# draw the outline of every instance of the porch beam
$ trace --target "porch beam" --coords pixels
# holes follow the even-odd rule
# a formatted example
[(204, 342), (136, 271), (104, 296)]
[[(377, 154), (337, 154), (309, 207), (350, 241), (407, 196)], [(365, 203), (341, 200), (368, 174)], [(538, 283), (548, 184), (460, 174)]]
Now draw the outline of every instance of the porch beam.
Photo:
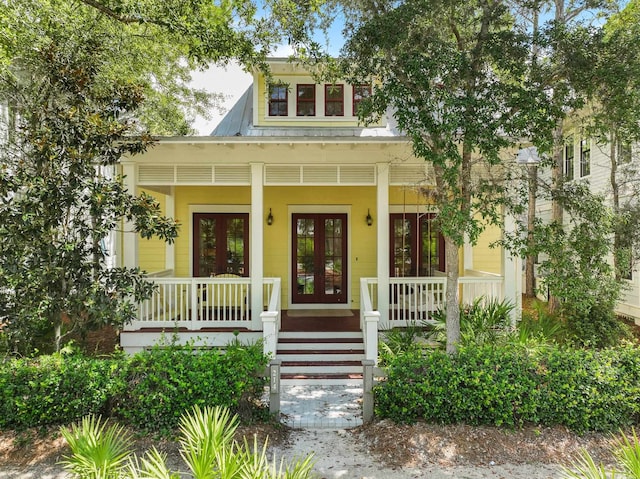
[(380, 327), (385, 329), (388, 324), (389, 316), (389, 283), (390, 269), (389, 264), (390, 260), (389, 253), (389, 175), (390, 167), (389, 163), (376, 163), (377, 173), (376, 221), (377, 229), (377, 279), (378, 283), (377, 296), (377, 309), (380, 313)]
[(250, 163), (251, 169), (251, 196), (250, 219), (250, 269), (251, 289), (250, 287), (252, 329), (257, 330), (262, 329), (262, 325), (261, 314), (263, 310), (264, 243), (264, 220), (263, 216), (264, 208), (264, 191), (263, 187), (264, 175), (264, 163)]

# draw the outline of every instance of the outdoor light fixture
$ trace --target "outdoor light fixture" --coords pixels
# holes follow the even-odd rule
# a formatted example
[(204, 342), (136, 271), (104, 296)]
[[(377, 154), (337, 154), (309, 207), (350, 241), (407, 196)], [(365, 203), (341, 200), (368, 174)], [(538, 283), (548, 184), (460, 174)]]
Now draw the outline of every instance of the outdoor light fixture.
[(267, 217), (266, 221), (268, 225), (272, 225), (274, 220), (271, 208), (269, 209), (269, 213)]
[(373, 219), (370, 213), (370, 209), (368, 209), (368, 213), (366, 217), (366, 222), (368, 226), (371, 226), (373, 223)]

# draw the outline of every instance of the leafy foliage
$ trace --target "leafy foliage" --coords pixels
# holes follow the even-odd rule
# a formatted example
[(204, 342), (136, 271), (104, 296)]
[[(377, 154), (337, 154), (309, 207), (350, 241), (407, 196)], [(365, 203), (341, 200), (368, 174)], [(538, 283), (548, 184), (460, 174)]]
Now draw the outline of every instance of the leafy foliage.
[(189, 346), (169, 345), (155, 346), (149, 351), (136, 355), (129, 365), (126, 390), (120, 399), (115, 412), (128, 422), (140, 429), (168, 434), (177, 427), (180, 415), (194, 406), (215, 405), (223, 406), (241, 414), (245, 420), (250, 420), (256, 411), (267, 380), (259, 373), (266, 367), (267, 361), (259, 344), (245, 346), (240, 344), (230, 344), (224, 352), (219, 350), (195, 350)]
[(125, 384), (122, 374), (123, 367), (126, 363), (125, 358), (101, 359), (92, 359), (77, 355), (54, 354), (50, 356), (40, 356), (34, 359), (6, 359), (0, 363), (0, 428), (14, 428), (18, 429), (55, 424), (68, 424), (88, 414), (109, 414), (112, 400), (121, 393)]
[(115, 166), (123, 156), (142, 153), (152, 141), (129, 116), (144, 100), (139, 86), (126, 83), (102, 83), (98, 75), (103, 68), (101, 39), (93, 34), (90, 38), (80, 37), (78, 44), (58, 38), (40, 43), (21, 59), (34, 76), (24, 81), (9, 74), (0, 78), (0, 89), (20, 96), (19, 115), (13, 137), (0, 148), (0, 285), (0, 302), (3, 306), (0, 317), (13, 349), (28, 353), (34, 348), (33, 337), (56, 328), (56, 350), (60, 349), (63, 335), (109, 324), (118, 327), (135, 317), (135, 302), (150, 296), (152, 285), (143, 280), (139, 269), (107, 267), (104, 241), (122, 221), (130, 221), (135, 231), (144, 237), (157, 236), (171, 242), (177, 233), (177, 223), (161, 215), (159, 205), (148, 195), (135, 195), (124, 187), (122, 177), (116, 173)]
[(527, 29), (517, 26), (506, 2), (455, 2), (448, 0), (380, 2), (355, 2), (348, 18), (348, 30), (353, 32), (344, 49), (346, 69), (357, 82), (374, 77), (374, 95), (362, 110), (363, 118), (369, 119), (384, 114), (391, 107), (398, 126), (411, 140), (414, 154), (427, 162), (430, 167), (427, 177), (423, 179), (425, 195), (438, 207), (438, 224), (445, 240), (447, 282), (446, 303), (447, 349), (453, 353), (460, 338), (459, 314), (457, 296), (459, 270), (458, 249), (467, 240), (474, 244), (487, 224), (501, 224), (500, 207), (505, 200), (504, 165), (509, 157), (504, 152), (517, 144), (516, 138), (550, 135), (554, 122), (554, 112), (545, 91), (537, 81), (527, 81), (531, 40)]
[(0, 428), (22, 428), (55, 424), (68, 424), (90, 414), (118, 417), (143, 430), (171, 434), (177, 426), (180, 414), (196, 405), (220, 405), (240, 413), (246, 421), (264, 418), (266, 412), (259, 402), (266, 380), (261, 374), (267, 362), (259, 345), (243, 345), (236, 343), (228, 346), (225, 352), (217, 350), (197, 350), (188, 346), (157, 347), (132, 357), (118, 356), (111, 358), (88, 358), (79, 354), (42, 356), (32, 359), (7, 359), (0, 363)]
[(461, 347), (457, 355), (448, 355), (442, 351), (414, 352), (400, 356), (388, 366), (388, 380), (376, 387), (376, 413), (381, 417), (387, 417), (399, 422), (413, 422), (419, 419), (439, 423), (457, 423), (517, 426), (523, 424), (564, 425), (578, 432), (591, 431), (609, 431), (635, 424), (639, 418), (638, 400), (640, 396), (639, 378), (640, 350), (624, 347), (597, 351), (589, 350), (577, 350), (548, 346), (531, 351), (525, 348), (510, 345), (495, 347)]

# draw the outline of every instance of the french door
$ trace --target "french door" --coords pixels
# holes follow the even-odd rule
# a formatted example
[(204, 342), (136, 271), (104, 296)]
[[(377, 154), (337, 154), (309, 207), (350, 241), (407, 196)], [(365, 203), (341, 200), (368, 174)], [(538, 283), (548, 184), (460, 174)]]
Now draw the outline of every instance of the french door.
[(292, 303), (347, 303), (347, 214), (314, 214), (300, 213), (292, 215), (292, 277), (293, 281), (292, 294)]
[(193, 276), (198, 277), (207, 277), (222, 274), (234, 274), (240, 276), (249, 276), (248, 242), (249, 238), (249, 215), (240, 213), (193, 213)]
[(410, 213), (392, 213), (390, 217), (390, 244), (391, 250), (390, 254), (391, 266), (390, 272), (392, 277), (434, 276), (435, 271), (445, 271), (444, 240), (435, 224), (435, 214), (431, 213), (422, 214)]

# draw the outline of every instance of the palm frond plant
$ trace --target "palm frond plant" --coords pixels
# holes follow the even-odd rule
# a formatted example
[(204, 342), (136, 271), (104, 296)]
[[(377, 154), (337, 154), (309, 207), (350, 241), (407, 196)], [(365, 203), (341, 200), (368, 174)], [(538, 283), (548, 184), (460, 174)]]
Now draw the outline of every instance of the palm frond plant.
[(154, 447), (139, 459), (135, 456), (130, 460), (128, 473), (132, 479), (180, 479), (180, 475), (171, 471), (167, 465), (166, 454), (160, 452)]
[(195, 406), (192, 412), (184, 414), (180, 421), (180, 428), (181, 434), (180, 441), (182, 457), (191, 471), (195, 479), (203, 479), (214, 478), (214, 472), (220, 470), (224, 465), (217, 464), (219, 460), (229, 458), (221, 451), (232, 446), (234, 434), (239, 424), (238, 416), (230, 414), (229, 409), (220, 407), (208, 407), (202, 408)]
[(622, 471), (626, 478), (631, 479), (640, 479), (640, 443), (636, 434), (635, 429), (633, 429), (631, 439), (623, 433), (614, 446), (614, 454), (622, 468)]
[[(255, 438), (252, 448), (246, 440), (241, 444), (233, 438), (239, 424), (239, 418), (224, 407), (196, 407), (191, 412), (183, 415), (180, 420), (180, 453), (194, 479), (311, 479), (313, 466), (312, 455), (289, 464), (284, 461), (267, 460), (267, 439), (260, 449)], [(108, 426), (99, 418), (87, 416), (80, 425), (62, 429), (62, 434), (69, 444), (73, 454), (64, 458), (63, 465), (76, 477), (82, 479), (179, 479), (181, 475), (170, 470), (167, 465), (166, 456), (153, 447), (142, 459), (130, 453), (131, 440), (121, 426)]]
[(71, 455), (63, 457), (62, 466), (74, 476), (83, 479), (109, 479), (121, 477), (126, 469), (131, 453), (131, 440), (129, 435), (125, 433), (124, 428), (118, 425), (109, 425), (99, 416), (90, 415), (83, 418), (79, 425), (73, 425), (69, 428), (62, 427), (60, 432), (71, 448)]
[[(514, 307), (510, 302), (504, 300), (490, 299), (483, 297), (478, 297), (470, 304), (465, 305), (460, 308), (460, 345), (495, 345), (505, 341), (511, 336), (512, 332), (510, 314)], [(432, 313), (430, 322), (431, 328), (431, 339), (446, 344), (446, 310), (439, 310)]]
[(563, 468), (563, 479), (615, 479), (616, 475), (615, 469), (608, 470), (602, 463), (596, 464), (592, 456), (586, 450), (582, 450), (580, 455), (569, 468)]

